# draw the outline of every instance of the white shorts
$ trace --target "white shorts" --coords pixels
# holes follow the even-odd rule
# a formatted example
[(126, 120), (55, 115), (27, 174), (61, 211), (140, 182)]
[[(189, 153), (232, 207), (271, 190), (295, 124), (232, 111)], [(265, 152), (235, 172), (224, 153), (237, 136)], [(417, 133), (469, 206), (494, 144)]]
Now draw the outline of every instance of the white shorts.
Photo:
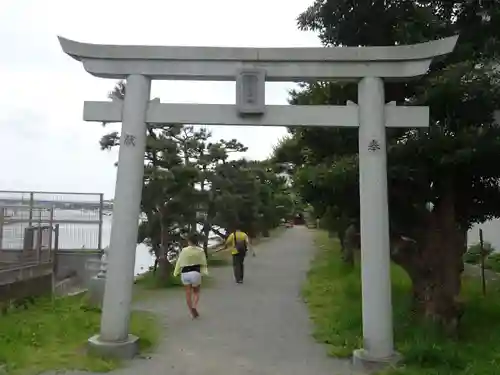
[(200, 272), (194, 271), (189, 271), (191, 272), (181, 273), (181, 280), (184, 286), (185, 285), (200, 286), (201, 284), (202, 277)]

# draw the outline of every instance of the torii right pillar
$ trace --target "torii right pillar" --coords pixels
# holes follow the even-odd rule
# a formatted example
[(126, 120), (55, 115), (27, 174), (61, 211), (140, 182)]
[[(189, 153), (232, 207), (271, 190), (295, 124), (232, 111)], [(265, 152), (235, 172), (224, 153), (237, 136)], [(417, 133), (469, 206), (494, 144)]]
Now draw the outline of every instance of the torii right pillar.
[(393, 346), (393, 320), (391, 294), (389, 235), (389, 220), (387, 186), (387, 162), (386, 143), (384, 82), (381, 78), (367, 77), (360, 80), (358, 87), (359, 141), (359, 176), (361, 255), (362, 301), (363, 333), (363, 348), (356, 350), (353, 354), (353, 361), (356, 367), (363, 367), (377, 363), (383, 366), (387, 363), (397, 362), (399, 357)]
[(361, 263), (363, 338), (363, 348), (355, 350), (353, 354), (353, 361), (355, 368), (370, 369), (382, 368), (399, 360), (401, 356), (394, 350), (393, 329), (393, 318), (391, 294), (389, 219), (387, 177), (386, 126), (386, 105), (383, 79), (376, 77), (363, 77), (358, 84), (359, 146), (359, 183), (360, 205)]

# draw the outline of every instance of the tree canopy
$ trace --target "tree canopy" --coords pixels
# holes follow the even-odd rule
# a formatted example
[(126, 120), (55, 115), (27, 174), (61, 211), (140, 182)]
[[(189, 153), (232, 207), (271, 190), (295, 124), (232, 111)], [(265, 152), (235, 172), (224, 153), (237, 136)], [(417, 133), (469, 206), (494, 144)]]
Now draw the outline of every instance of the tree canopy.
[[(166, 254), (171, 246), (181, 243), (188, 232), (198, 232), (207, 253), (210, 234), (225, 238), (228, 231), (238, 228), (244, 230), (252, 237), (262, 234), (268, 235), (269, 230), (280, 224), (281, 220), (291, 215), (292, 202), (285, 179), (270, 161), (251, 161), (238, 156), (248, 148), (235, 139), (214, 141), (210, 132), (205, 127), (190, 125), (168, 124), (148, 124), (146, 150), (144, 157), (145, 168), (141, 207), (144, 218), (140, 225), (138, 242), (144, 242), (150, 246), (161, 266), (163, 276), (168, 277), (170, 267), (166, 258)], [(121, 135), (117, 132), (111, 132), (101, 137), (100, 144), (103, 150), (119, 146)], [(126, 93), (126, 82), (119, 81), (108, 97), (121, 101)]]
[[(388, 175), (392, 259), (403, 266), (413, 280), (415, 307), (427, 315), (451, 325), (460, 314), (458, 299), (466, 232), (472, 224), (500, 216), (499, 165), (492, 160), (500, 151), (500, 128), (494, 124), (493, 112), (500, 108), (500, 78), (497, 66), (500, 49), (500, 8), (492, 1), (415, 1), (389, 0), (385, 1), (317, 0), (297, 18), (300, 29), (316, 31), (325, 46), (372, 46), (412, 44), (460, 34), (458, 45), (452, 54), (434, 63), (426, 76), (407, 82), (385, 84), (386, 102), (395, 101), (400, 105), (426, 105), (430, 107), (430, 128), (417, 130), (387, 129)], [(343, 232), (351, 221), (358, 221), (359, 214), (357, 130), (353, 129), (314, 129), (304, 128), (290, 129), (290, 137), (282, 141), (273, 155), (277, 162), (293, 163), (295, 186), (305, 200), (314, 207), (318, 215), (326, 217), (331, 230)], [(312, 104), (346, 104), (347, 100), (357, 101), (357, 84), (330, 82), (305, 83), (290, 93), (290, 103), (295, 105)], [(411, 239), (411, 245), (400, 238)]]

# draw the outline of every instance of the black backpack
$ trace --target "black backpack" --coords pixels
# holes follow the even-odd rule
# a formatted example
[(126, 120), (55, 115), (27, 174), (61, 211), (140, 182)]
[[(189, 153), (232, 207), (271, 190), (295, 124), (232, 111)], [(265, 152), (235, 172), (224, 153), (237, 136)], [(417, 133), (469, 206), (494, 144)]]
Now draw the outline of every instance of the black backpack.
[(238, 253), (243, 255), (244, 257), (246, 254), (248, 249), (247, 246), (247, 242), (244, 240), (237, 240), (236, 232), (233, 233), (234, 243), (235, 248), (238, 252)]

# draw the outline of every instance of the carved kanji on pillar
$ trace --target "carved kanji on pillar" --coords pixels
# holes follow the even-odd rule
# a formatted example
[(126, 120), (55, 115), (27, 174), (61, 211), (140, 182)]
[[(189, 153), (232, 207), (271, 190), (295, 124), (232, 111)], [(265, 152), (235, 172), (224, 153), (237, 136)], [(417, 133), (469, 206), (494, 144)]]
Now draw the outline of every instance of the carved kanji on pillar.
[(368, 146), (368, 150), (372, 152), (374, 152), (380, 150), (380, 145), (378, 141), (374, 139), (371, 141)]
[(124, 143), (126, 146), (131, 146), (135, 147), (135, 143), (136, 137), (133, 135), (129, 134), (125, 134), (125, 138)]

